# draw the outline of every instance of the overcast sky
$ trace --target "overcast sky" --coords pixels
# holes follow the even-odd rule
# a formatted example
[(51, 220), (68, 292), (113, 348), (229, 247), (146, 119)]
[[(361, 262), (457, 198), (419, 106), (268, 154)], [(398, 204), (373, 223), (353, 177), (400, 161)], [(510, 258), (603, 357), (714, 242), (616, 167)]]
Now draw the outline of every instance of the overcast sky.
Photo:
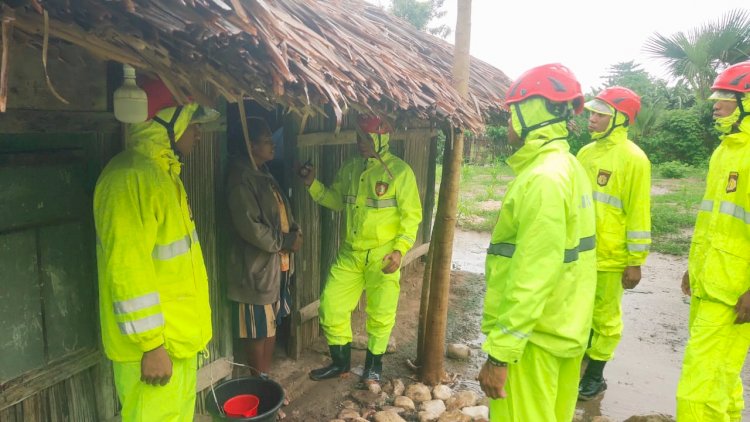
[[(473, 0), (472, 20), (471, 53), (505, 72), (513, 80), (525, 70), (544, 63), (559, 62), (567, 66), (576, 74), (585, 92), (601, 86), (601, 76), (606, 74), (610, 66), (619, 62), (634, 60), (655, 77), (669, 78), (662, 64), (646, 55), (642, 50), (647, 40), (655, 31), (669, 36), (679, 31), (685, 31), (716, 20), (730, 10), (750, 7), (750, 0), (689, 1), (683, 0), (638, 0), (599, 2), (591, 0)], [(453, 28), (456, 20), (456, 0), (446, 0), (445, 7), (448, 13), (444, 22)], [(372, 3), (388, 6), (390, 0), (367, 0)]]

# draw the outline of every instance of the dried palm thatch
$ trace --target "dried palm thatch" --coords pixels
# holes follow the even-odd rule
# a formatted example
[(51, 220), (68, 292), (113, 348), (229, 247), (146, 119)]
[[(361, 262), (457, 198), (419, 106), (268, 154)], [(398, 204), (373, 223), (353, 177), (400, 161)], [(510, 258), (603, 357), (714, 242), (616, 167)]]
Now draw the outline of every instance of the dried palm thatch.
[(485, 115), (503, 106), (503, 97), (510, 81), (501, 71), (477, 59), (472, 60), (469, 101), (463, 101), (451, 85), (452, 44), (415, 29), (406, 22), (361, 0), (2, 0), (3, 6), (3, 64), (8, 62), (6, 43), (9, 24), (26, 38), (39, 40), (48, 35), (83, 47), (101, 58), (126, 63), (161, 76), (180, 101), (191, 97), (201, 101), (209, 100), (200, 89), (205, 81), (232, 102), (242, 97), (251, 98), (267, 106), (281, 104), (302, 114), (321, 112), (328, 103), (340, 122), (345, 109), (370, 110), (383, 115), (409, 114), (424, 118), (445, 119), (456, 126), (476, 130), (481, 129)]

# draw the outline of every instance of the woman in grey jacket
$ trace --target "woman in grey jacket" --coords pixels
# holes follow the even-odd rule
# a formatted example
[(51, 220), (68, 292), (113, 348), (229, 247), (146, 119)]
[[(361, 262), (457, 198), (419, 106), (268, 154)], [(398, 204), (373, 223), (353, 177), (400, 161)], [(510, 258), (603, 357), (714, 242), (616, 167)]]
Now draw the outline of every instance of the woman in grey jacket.
[(248, 128), (250, 140), (250, 153), (258, 169), (253, 168), (243, 139), (229, 139), (230, 160), (227, 191), (232, 224), (233, 240), (229, 256), (229, 274), (228, 297), (232, 301), (236, 335), (243, 345), (247, 358), (247, 362), (255, 376), (266, 373), (270, 370), (276, 335), (276, 327), (283, 317), (289, 314), (289, 283), (293, 270), (293, 254), (302, 246), (302, 234), (292, 216), (289, 202), (265, 165), (275, 155), (271, 131), (265, 120), (258, 118), (248, 118)]

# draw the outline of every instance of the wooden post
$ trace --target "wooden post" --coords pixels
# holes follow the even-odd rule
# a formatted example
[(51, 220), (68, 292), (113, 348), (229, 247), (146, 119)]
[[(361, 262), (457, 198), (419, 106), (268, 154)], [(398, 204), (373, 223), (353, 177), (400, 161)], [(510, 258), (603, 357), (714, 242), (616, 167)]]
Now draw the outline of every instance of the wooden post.
[[(448, 134), (443, 162), (443, 170), (439, 195), (437, 212), (433, 234), (429, 268), (431, 272), (429, 291), (429, 303), (426, 310), (426, 323), (424, 327), (425, 333), (422, 348), (423, 355), (419, 357), (419, 379), (430, 386), (441, 383), (444, 373), (443, 367), (452, 256), (452, 247), (455, 228), (461, 167), (463, 156), (464, 135), (462, 131), (451, 128)], [(464, 99), (468, 97), (470, 29), (471, 31), (471, 0), (458, 0), (456, 32), (456, 41), (453, 68), (454, 86)]]

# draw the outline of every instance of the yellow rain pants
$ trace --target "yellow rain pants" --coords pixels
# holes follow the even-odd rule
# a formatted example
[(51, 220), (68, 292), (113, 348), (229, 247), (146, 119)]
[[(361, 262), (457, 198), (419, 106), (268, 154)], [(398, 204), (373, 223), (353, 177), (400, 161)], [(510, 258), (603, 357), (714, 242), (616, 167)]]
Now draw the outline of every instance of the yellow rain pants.
[(517, 364), (509, 364), (505, 389), (508, 396), (504, 399), (490, 399), (490, 422), (568, 422), (573, 419), (578, 393), (578, 385), (582, 356), (567, 358), (556, 357), (533, 343), (528, 343), (521, 358)]
[(152, 386), (141, 381), (141, 362), (113, 362), (116, 389), (122, 405), (122, 422), (193, 422), (196, 394), (197, 364), (197, 356), (181, 359), (173, 359), (173, 372), (170, 381), (164, 386)]
[(400, 287), (400, 269), (390, 274), (382, 274), (383, 257), (394, 250), (393, 242), (370, 250), (356, 250), (343, 246), (339, 253), (336, 261), (332, 267), (321, 297), (320, 314), (320, 322), (330, 346), (347, 344), (352, 341), (351, 314), (356, 307), (363, 290), (366, 292), (367, 303), (366, 308), (366, 328), (368, 335), (368, 348), (372, 354), (376, 355), (385, 353), (396, 316)]
[(590, 347), (587, 351), (587, 355), (592, 359), (600, 361), (609, 361), (613, 358), (615, 350), (621, 339), (623, 328), (621, 303), (624, 290), (622, 286), (622, 272), (605, 272), (599, 271), (597, 277), (596, 294), (592, 324), (593, 334)]
[(744, 408), (742, 384), (740, 375), (750, 344), (750, 324), (733, 324), (737, 315), (733, 307), (720, 302), (702, 299), (692, 295), (689, 325), (690, 337), (686, 346), (681, 375), (677, 392), (677, 421), (682, 422), (738, 422), (742, 420), (742, 409)]

